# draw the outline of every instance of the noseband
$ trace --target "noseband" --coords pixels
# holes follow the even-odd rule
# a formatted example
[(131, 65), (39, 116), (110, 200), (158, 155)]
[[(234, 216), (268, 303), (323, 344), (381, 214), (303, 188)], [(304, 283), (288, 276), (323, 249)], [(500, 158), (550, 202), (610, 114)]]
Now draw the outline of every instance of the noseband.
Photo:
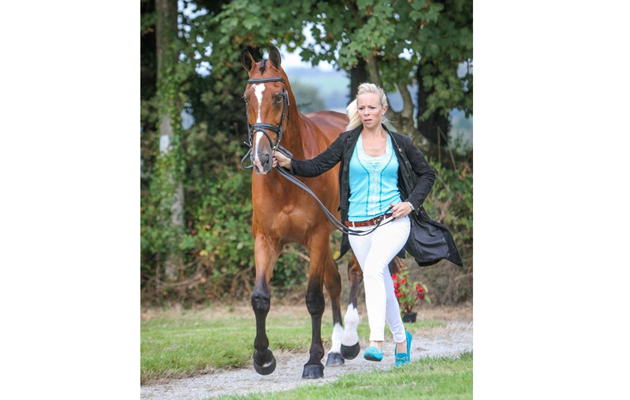
[[(254, 123), (253, 125), (249, 123), (248, 109), (246, 105), (246, 109), (248, 132), (248, 140), (245, 144), (249, 146), (249, 150), (241, 160), (241, 164), (245, 169), (253, 168), (253, 163), (247, 166), (243, 165), (247, 157), (250, 156), (253, 148), (252, 140), (253, 138), (252, 131), (259, 131), (263, 133), (268, 140), (273, 151), (277, 150), (289, 157), (293, 155), (286, 149), (279, 145), (284, 133), (283, 128), (285, 116), (288, 122), (289, 116), (288, 110), (289, 108), (289, 97), (285, 80), (281, 77), (272, 77), (270, 78), (250, 79), (246, 82), (251, 83), (282, 82), (284, 86), (283, 93), (283, 102), (282, 115), (280, 123), (278, 126), (266, 123)], [(266, 131), (267, 130), (271, 130), (277, 134), (277, 140), (275, 144)]]

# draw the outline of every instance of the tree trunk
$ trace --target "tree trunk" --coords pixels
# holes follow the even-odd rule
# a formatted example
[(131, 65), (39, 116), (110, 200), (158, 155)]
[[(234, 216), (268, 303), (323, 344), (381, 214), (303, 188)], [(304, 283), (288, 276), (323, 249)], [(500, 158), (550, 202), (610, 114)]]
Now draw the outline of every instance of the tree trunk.
[(453, 165), (453, 162), (449, 162), (453, 155), (448, 151), (449, 135), (451, 124), (449, 117), (442, 114), (443, 109), (440, 108), (431, 113), (427, 119), (421, 121), (421, 116), (427, 109), (427, 99), (428, 93), (422, 83), (422, 78), (431, 73), (436, 67), (419, 62), (417, 70), (418, 92), (418, 110), (417, 115), (418, 125), (418, 129), (426, 144), (426, 151), (427, 155), (441, 163), (446, 162)]
[(359, 85), (363, 83), (368, 82), (368, 76), (366, 68), (366, 62), (360, 57), (357, 66), (350, 70), (350, 100), (348, 104), (353, 101), (356, 96), (358, 89)]
[[(164, 88), (169, 86), (168, 79), (173, 79), (171, 75), (178, 60), (178, 54), (174, 43), (177, 36), (177, 0), (156, 0), (157, 24), (156, 32), (157, 44), (158, 88)], [(173, 192), (162, 198), (164, 206), (168, 207), (171, 215), (170, 221), (164, 221), (166, 225), (170, 224), (180, 238), (184, 228), (183, 211), (184, 198), (182, 182), (176, 182), (176, 174), (172, 168), (164, 171), (163, 180), (166, 188), (171, 188)], [(172, 148), (173, 139), (173, 123), (170, 112), (174, 109), (178, 109), (174, 97), (169, 95), (169, 91), (160, 90), (159, 100), (160, 140), (160, 157), (167, 157)], [(181, 263), (179, 255), (173, 250), (176, 246), (171, 246), (171, 253), (167, 255), (165, 266), (165, 274), (168, 280), (176, 279), (176, 272)]]
[(420, 121), (420, 117), (427, 109), (427, 98), (428, 94), (422, 83), (422, 79), (429, 70), (422, 68), (423, 64), (419, 62), (417, 71), (418, 91), (418, 113), (417, 113), (419, 132), (434, 145), (447, 146), (449, 138), (448, 135), (450, 130), (451, 124), (448, 117), (441, 114), (442, 109), (439, 109), (434, 112), (425, 120)]

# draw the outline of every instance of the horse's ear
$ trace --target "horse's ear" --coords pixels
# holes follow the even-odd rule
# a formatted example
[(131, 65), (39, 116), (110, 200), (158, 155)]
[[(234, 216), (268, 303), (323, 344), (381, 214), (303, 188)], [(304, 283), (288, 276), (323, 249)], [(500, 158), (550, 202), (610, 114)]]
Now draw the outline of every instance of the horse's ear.
[(275, 68), (279, 69), (281, 65), (281, 55), (277, 47), (270, 45), (269, 48), (269, 59), (272, 63)]
[(241, 62), (244, 69), (249, 72), (252, 70), (255, 65), (255, 60), (247, 49), (243, 49), (241, 53)]

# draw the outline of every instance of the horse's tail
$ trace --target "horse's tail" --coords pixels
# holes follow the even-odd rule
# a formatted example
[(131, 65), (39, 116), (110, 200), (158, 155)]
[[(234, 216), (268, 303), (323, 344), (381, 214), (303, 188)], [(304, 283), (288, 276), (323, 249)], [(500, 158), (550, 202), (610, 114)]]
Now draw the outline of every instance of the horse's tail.
[(402, 260), (398, 257), (394, 257), (390, 262), (389, 264), (389, 268), (390, 274), (397, 274), (404, 265)]

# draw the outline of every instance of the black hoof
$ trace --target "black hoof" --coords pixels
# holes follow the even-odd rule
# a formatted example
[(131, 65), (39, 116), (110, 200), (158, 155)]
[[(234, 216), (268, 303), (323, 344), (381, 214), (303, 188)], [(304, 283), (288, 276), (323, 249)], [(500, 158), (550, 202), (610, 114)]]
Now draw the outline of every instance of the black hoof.
[(356, 358), (360, 351), (360, 345), (358, 341), (355, 345), (349, 346), (345, 346), (341, 343), (341, 350), (340, 348), (341, 356), (345, 359), (351, 360), (355, 358)]
[(254, 353), (254, 367), (257, 373), (261, 375), (269, 375), (275, 370), (276, 366), (276, 362), (275, 358), (272, 353), (271, 350), (267, 350), (266, 359), (272, 358), (266, 362), (262, 365), (258, 365), (256, 361), (256, 350)]
[(317, 379), (325, 377), (323, 373), (324, 369), (323, 365), (305, 365), (302, 377), (304, 379)]
[(344, 358), (342, 357), (340, 353), (335, 353), (329, 352), (328, 355), (327, 359), (326, 366), (333, 366), (344, 365)]

